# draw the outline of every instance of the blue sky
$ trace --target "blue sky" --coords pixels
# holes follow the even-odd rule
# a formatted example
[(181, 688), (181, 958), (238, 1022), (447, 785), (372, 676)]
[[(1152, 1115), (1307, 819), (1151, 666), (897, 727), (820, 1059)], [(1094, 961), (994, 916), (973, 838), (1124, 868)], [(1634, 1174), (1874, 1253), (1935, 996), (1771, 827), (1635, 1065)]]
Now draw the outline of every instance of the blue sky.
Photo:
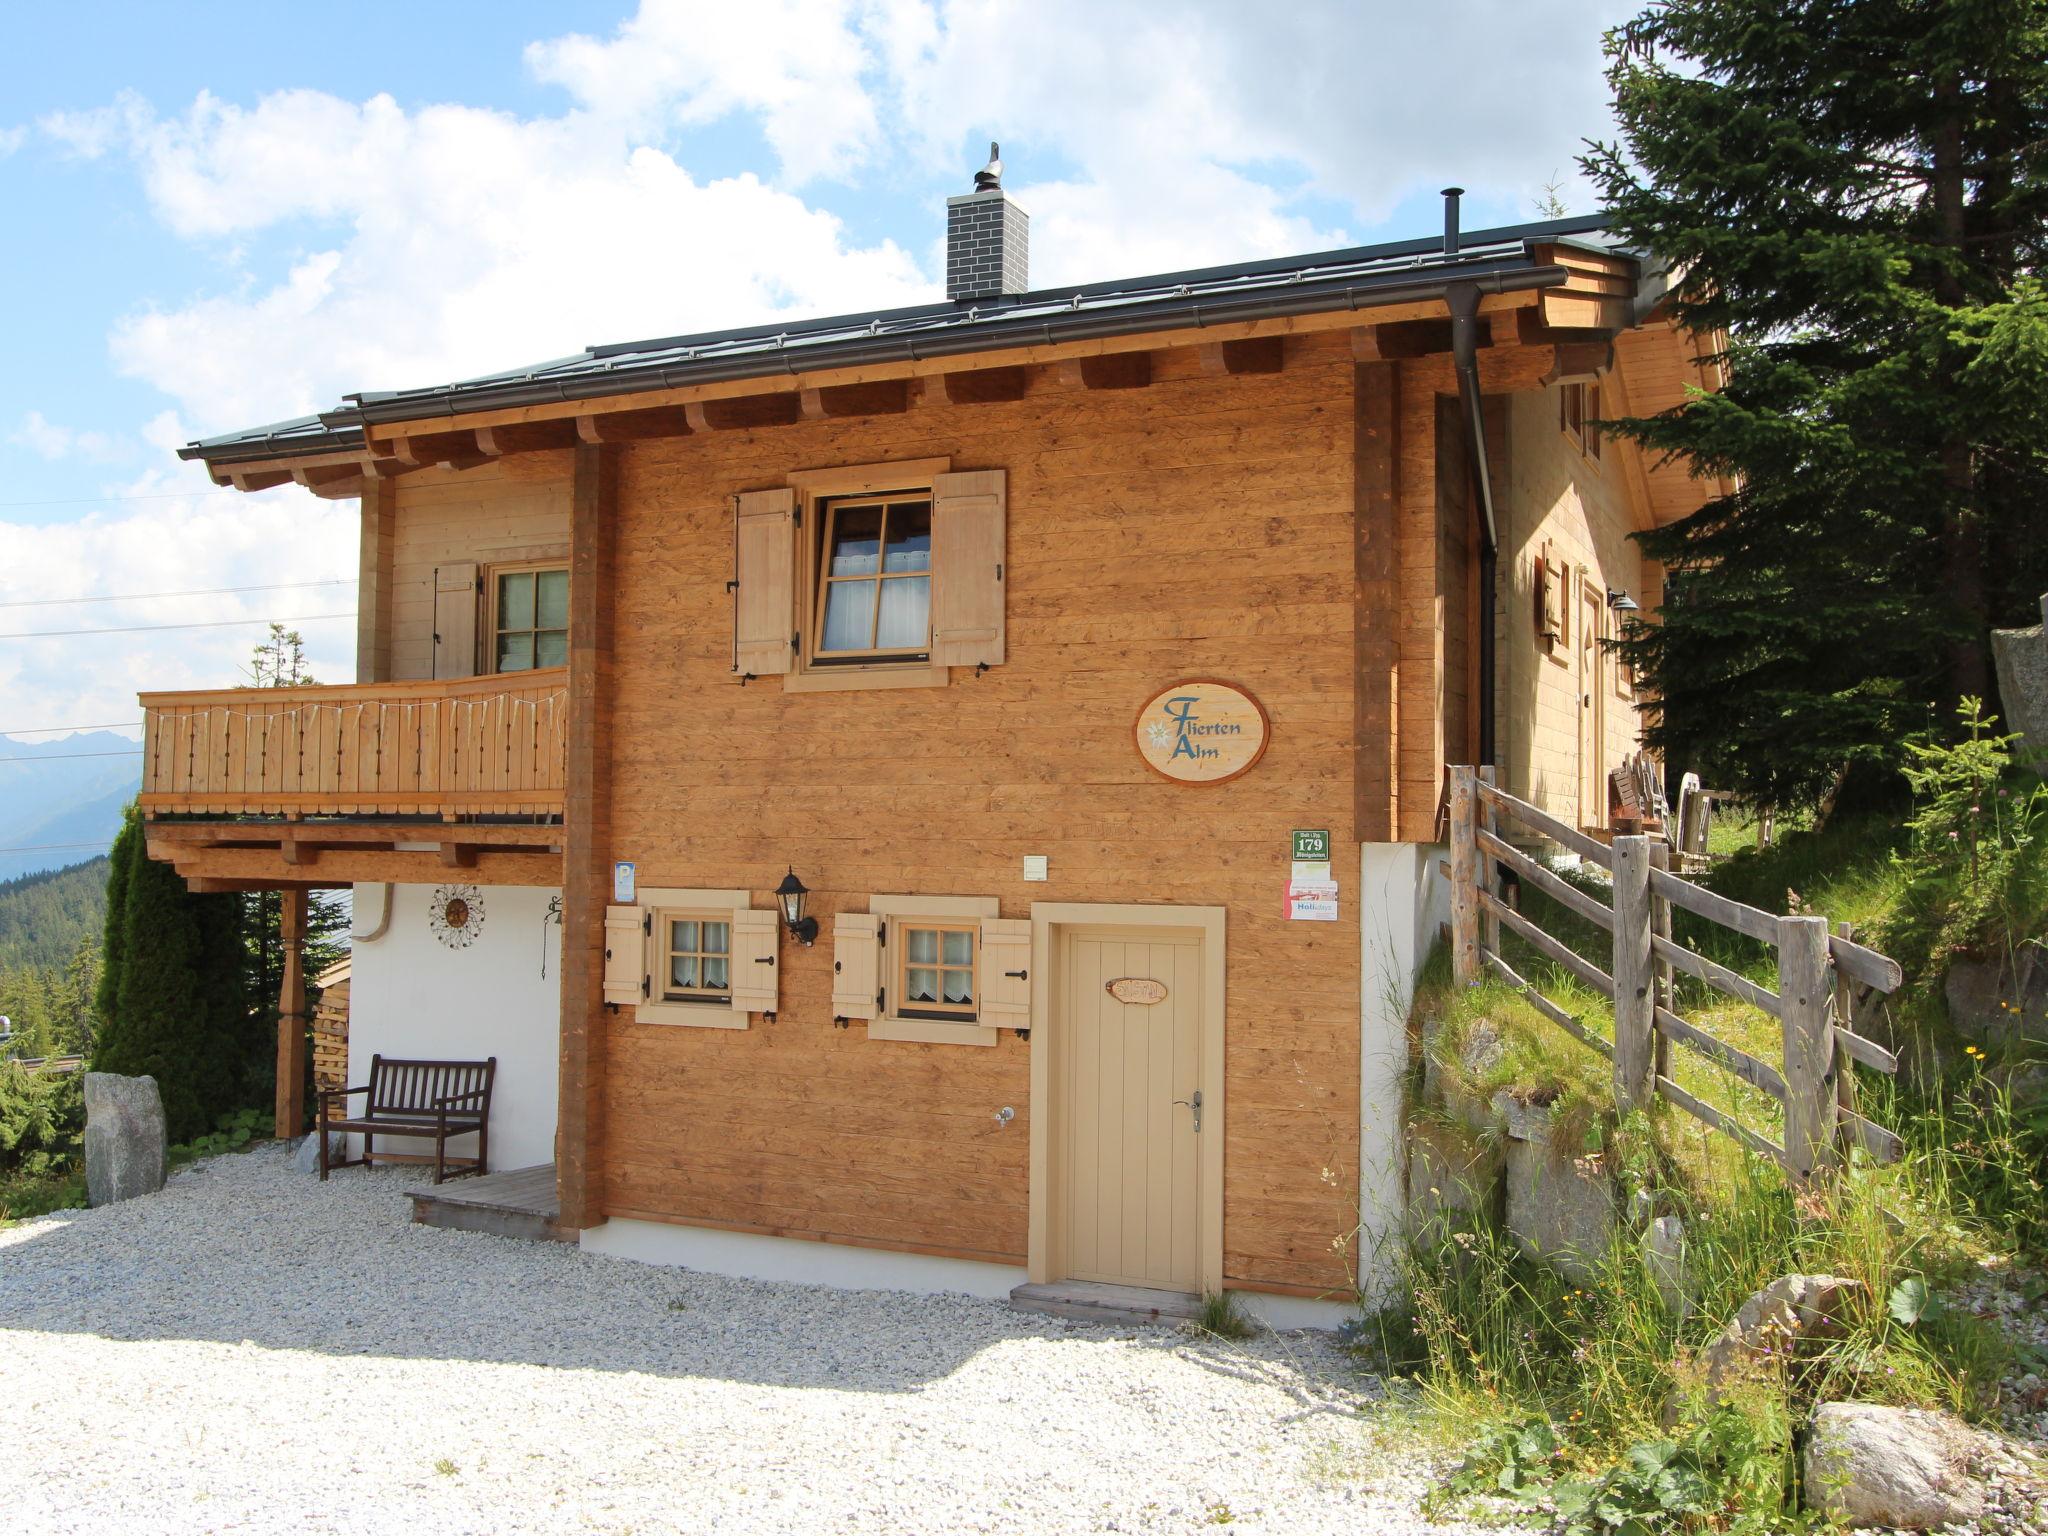
[[(220, 495), (171, 452), (179, 441), (329, 405), (345, 390), (421, 384), (553, 356), (593, 342), (935, 297), (944, 205), (1000, 137), (1010, 190), (1032, 214), (1034, 280), (1049, 285), (1414, 234), (1435, 228), (1441, 184), (1464, 183), (1470, 224), (1526, 219), (1554, 177), (1576, 211), (1591, 206), (1571, 164), (1583, 137), (1607, 132), (1599, 34), (1631, 8), (1585, 0), (1539, 9), (1497, 0), (1455, 0), (1433, 7), (1313, 0), (1264, 9), (1224, 0), (801, 0), (365, 3), (343, 8), (244, 4), (11, 6), (0, 66), (0, 317), (10, 366), (0, 370), (0, 731), (131, 719), (136, 688), (230, 686), (261, 619), (347, 611), (347, 587), (55, 606), (48, 601), (352, 576), (354, 504), (318, 502), (291, 487), (252, 498)], [(351, 676), (350, 625), (334, 618), (305, 626), (320, 676)], [(22, 639), (26, 631), (220, 621), (249, 626)]]

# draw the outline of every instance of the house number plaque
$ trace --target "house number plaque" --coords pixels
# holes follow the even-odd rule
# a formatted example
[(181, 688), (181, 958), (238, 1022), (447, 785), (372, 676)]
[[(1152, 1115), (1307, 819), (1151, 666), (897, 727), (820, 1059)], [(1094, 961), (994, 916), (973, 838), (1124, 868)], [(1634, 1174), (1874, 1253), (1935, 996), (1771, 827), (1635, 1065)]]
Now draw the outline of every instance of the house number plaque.
[(1134, 727), (1137, 750), (1147, 766), (1167, 778), (1186, 784), (1215, 784), (1233, 779), (1249, 770), (1265, 752), (1269, 734), (1269, 721), (1259, 701), (1238, 687), (1215, 679), (1189, 679), (1158, 692), (1140, 711)]
[(1164, 1002), (1169, 992), (1162, 982), (1147, 978), (1125, 977), (1111, 980), (1104, 984), (1106, 992), (1120, 1003), (1149, 1006)]

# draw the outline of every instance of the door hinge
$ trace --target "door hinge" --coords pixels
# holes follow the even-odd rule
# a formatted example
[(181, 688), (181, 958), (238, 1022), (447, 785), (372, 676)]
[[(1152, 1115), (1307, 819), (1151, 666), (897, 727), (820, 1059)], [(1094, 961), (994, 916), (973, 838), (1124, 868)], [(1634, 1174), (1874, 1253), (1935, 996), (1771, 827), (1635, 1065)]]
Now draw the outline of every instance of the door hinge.
[(878, 946), (886, 944), (886, 922), (878, 922), (876, 931)]
[(793, 525), (795, 529), (801, 530), (803, 523), (803, 507), (800, 505), (793, 510)]
[(643, 974), (642, 993), (643, 998), (651, 998), (651, 975)]
[(643, 935), (647, 936), (651, 936), (652, 926), (652, 912), (649, 911), (643, 914)]
[(876, 996), (876, 1005), (878, 1012), (885, 1012), (884, 994), (883, 990), (878, 989)]

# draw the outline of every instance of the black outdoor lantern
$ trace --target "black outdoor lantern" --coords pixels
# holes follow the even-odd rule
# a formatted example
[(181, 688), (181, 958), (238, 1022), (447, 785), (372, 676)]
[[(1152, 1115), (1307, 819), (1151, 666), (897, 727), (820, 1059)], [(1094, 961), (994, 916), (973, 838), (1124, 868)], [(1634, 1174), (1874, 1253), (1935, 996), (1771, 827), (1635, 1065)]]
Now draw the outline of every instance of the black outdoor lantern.
[(813, 945), (820, 927), (816, 919), (804, 915), (808, 889), (795, 874), (793, 867), (776, 889), (775, 894), (781, 907), (785, 925), (791, 937), (804, 946)]

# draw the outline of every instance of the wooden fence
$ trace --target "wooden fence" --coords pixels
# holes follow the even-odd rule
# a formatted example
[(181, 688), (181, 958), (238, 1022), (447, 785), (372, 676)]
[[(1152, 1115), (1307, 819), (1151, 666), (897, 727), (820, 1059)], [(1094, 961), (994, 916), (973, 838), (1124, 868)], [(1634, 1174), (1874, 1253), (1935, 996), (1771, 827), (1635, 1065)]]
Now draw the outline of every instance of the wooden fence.
[[(1855, 1107), (1854, 1063), (1892, 1074), (1898, 1063), (1892, 1052), (1852, 1028), (1870, 999), (1900, 986), (1897, 962), (1857, 943), (1819, 916), (1771, 914), (1712, 892), (1670, 871), (1668, 847), (1660, 837), (1616, 836), (1610, 847), (1494, 786), (1491, 769), (1452, 768), (1450, 803), (1453, 971), (1460, 986), (1496, 973), (1560, 1029), (1611, 1059), (1617, 1109), (1645, 1109), (1659, 1095), (1715, 1130), (1781, 1163), (1796, 1183), (1807, 1185), (1838, 1165), (1843, 1146), (1854, 1144), (1881, 1161), (1897, 1160), (1904, 1148), (1898, 1137), (1861, 1115)], [(1777, 1065), (1754, 1056), (1680, 1016), (1671, 983), (1678, 970), (1780, 1021), (1783, 1059)], [(1785, 1112), (1782, 1146), (1673, 1082), (1669, 1054), (1673, 1044), (1697, 1053), (1778, 1102)], [(1614, 1038), (1605, 1039), (1518, 974), (1501, 952), (1501, 932), (1510, 932), (1613, 1004)], [(1778, 985), (1773, 991), (1672, 940), (1673, 907), (1776, 948)], [(1611, 964), (1605, 970), (1563, 944), (1502, 898), (1498, 871), (1503, 867), (1611, 937)], [(1500, 834), (1503, 817), (1612, 874), (1611, 904), (1568, 882)]]
[(453, 680), (261, 690), (142, 694), (145, 722), (142, 809), (145, 814), (479, 815), (562, 812), (566, 791), (567, 683), (565, 668)]

